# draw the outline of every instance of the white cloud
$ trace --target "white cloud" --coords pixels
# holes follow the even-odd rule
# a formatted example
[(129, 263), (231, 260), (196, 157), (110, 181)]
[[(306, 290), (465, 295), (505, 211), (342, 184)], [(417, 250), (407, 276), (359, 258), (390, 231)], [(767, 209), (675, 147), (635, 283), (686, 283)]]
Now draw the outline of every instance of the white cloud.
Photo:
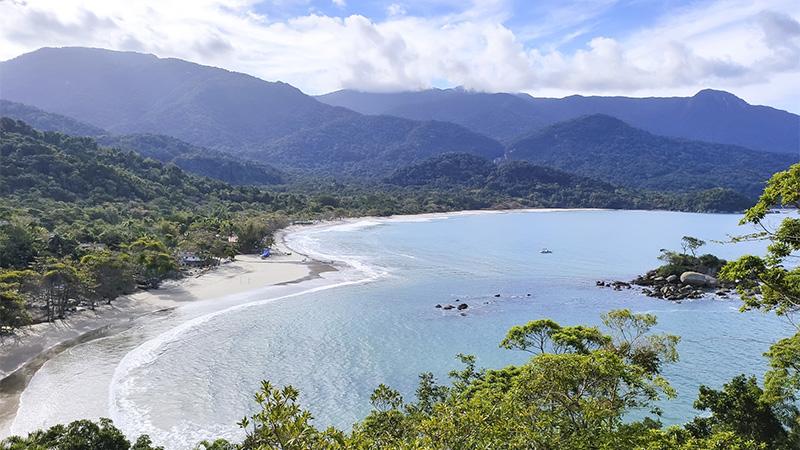
[[(254, 11), (255, 0), (196, 0), (189, 2), (157, 0), (30, 0), (23, 2), (0, 1), (0, 60), (45, 46), (80, 45), (149, 52), (165, 57), (177, 57), (248, 73), (270, 80), (284, 80), (310, 93), (320, 93), (344, 87), (371, 90), (422, 89), (442, 80), (476, 90), (497, 91), (523, 91), (541, 95), (598, 94), (648, 95), (687, 95), (705, 87), (729, 89), (756, 103), (771, 103), (800, 112), (796, 97), (780, 94), (789, 87), (800, 85), (800, 4), (793, 0), (772, 0), (765, 10), (765, 2), (742, 0), (707, 2), (670, 13), (650, 26), (618, 39), (592, 34), (591, 26), (581, 27), (581, 23), (604, 12), (614, 2), (593, 0), (584, 19), (565, 20), (576, 7), (566, 2), (563, 10), (550, 10), (547, 22), (513, 30), (503, 24), (514, 13), (509, 0), (475, 0), (458, 12), (432, 17), (414, 17), (405, 11), (412, 3), (389, 5), (386, 18), (378, 22), (359, 15), (342, 18), (311, 14), (279, 22)], [(547, 35), (565, 39), (586, 39), (585, 47), (565, 53), (550, 41), (530, 47), (530, 38)], [(558, 37), (559, 24), (563, 22), (565, 33)]]
[(389, 16), (397, 16), (404, 15), (406, 14), (406, 10), (401, 4), (395, 3), (393, 3), (388, 6), (387, 5), (386, 11)]

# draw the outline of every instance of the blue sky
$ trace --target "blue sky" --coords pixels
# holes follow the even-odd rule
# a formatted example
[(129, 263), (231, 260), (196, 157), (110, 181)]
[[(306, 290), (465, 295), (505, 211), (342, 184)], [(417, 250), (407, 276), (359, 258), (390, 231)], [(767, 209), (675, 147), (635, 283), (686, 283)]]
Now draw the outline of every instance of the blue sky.
[(0, 0), (0, 59), (7, 59), (43, 46), (90, 46), (152, 53), (162, 57), (176, 57), (291, 83), (310, 95), (345, 88), (373, 91), (394, 91), (456, 86), (487, 92), (525, 92), (538, 96), (595, 95), (661, 96), (690, 95), (706, 87), (728, 90), (749, 101), (800, 112), (800, 0), (427, 0)]

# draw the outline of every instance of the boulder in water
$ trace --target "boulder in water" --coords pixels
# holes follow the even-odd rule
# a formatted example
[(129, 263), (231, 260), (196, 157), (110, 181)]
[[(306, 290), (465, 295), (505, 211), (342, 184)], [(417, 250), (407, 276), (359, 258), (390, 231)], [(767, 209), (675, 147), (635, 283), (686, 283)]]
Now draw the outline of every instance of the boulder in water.
[(716, 287), (718, 283), (717, 279), (711, 276), (707, 275), (697, 272), (688, 271), (681, 274), (680, 281), (685, 284), (697, 287)]

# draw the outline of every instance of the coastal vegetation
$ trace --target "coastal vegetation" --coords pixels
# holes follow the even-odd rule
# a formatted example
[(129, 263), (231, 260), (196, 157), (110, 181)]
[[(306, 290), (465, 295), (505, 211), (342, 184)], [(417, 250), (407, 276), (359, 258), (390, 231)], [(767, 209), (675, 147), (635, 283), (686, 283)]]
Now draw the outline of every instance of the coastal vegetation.
[[(603, 327), (564, 326), (546, 318), (510, 328), (500, 347), (532, 354), (527, 362), (502, 368), (480, 369), (472, 355), (458, 355), (463, 367), (450, 373), (450, 383), (441, 385), (429, 372), (421, 375), (414, 400), (408, 401), (392, 388), (380, 384), (371, 397), (372, 411), (349, 431), (314, 426), (312, 415), (298, 403), (298, 391), (290, 386), (279, 388), (265, 381), (256, 395), (257, 410), (239, 422), (244, 437), (238, 443), (222, 439), (200, 442), (197, 448), (209, 450), (254, 449), (290, 449), (535, 448), (671, 450), (675, 449), (790, 450), (800, 446), (800, 413), (797, 403), (800, 386), (800, 332), (774, 343), (766, 354), (770, 364), (762, 386), (755, 377), (737, 376), (718, 389), (701, 386), (694, 406), (705, 413), (680, 426), (662, 427), (655, 401), (675, 395), (663, 372), (664, 367), (676, 361), (679, 337), (655, 332), (656, 316), (617, 309), (602, 316)], [(764, 221), (769, 210), (776, 206), (800, 206), (800, 164), (771, 178), (758, 203), (745, 214), (743, 222), (760, 225), (763, 231), (740, 239), (766, 239), (771, 243), (766, 257), (746, 256), (723, 265), (719, 277), (737, 285), (744, 300), (743, 309), (759, 309), (792, 319), (800, 309), (800, 270), (785, 261), (800, 248), (800, 219), (787, 218), (773, 230)], [(140, 436), (132, 445), (109, 421), (94, 422), (80, 421), (0, 441), (1, 449), (46, 448), (70, 449), (74, 448), (155, 449), (148, 436)], [(694, 258), (701, 241), (687, 237), (683, 255)], [(631, 412), (645, 418), (632, 420)]]
[(737, 194), (713, 192), (673, 195), (620, 189), (603, 182), (521, 162), (512, 162), (498, 165), (477, 155), (450, 152), (396, 171), (384, 180), (346, 184), (319, 178), (269, 190), (254, 186), (238, 186), (191, 174), (176, 166), (175, 154), (189, 151), (178, 141), (156, 137), (139, 137), (121, 141), (162, 146), (158, 159), (172, 159), (173, 163), (164, 163), (127, 150), (102, 147), (93, 138), (38, 131), (20, 121), (4, 118), (0, 119), (0, 151), (2, 155), (0, 245), (0, 289), (4, 298), (0, 326), (0, 335), (7, 335), (27, 323), (59, 319), (80, 308), (91, 308), (138, 289), (156, 288), (163, 279), (181, 276), (183, 258), (190, 254), (193, 266), (212, 266), (239, 253), (254, 253), (270, 243), (272, 233), (296, 219), (326, 219), (349, 216), (407, 214), (460, 210), (529, 207), (571, 207), (688, 209), (744, 208), (749, 202)]

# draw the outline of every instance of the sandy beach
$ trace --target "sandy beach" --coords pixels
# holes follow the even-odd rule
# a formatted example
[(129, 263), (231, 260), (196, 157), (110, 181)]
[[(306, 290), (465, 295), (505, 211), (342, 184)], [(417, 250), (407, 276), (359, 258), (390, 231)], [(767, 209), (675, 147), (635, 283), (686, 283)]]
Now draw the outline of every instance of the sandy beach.
[(93, 311), (87, 310), (74, 313), (64, 320), (32, 325), (14, 337), (6, 339), (0, 346), (0, 436), (4, 435), (16, 413), (20, 395), (38, 369), (51, 358), (76, 345), (126, 330), (136, 319), (177, 308), (189, 302), (208, 301), (269, 286), (296, 283), (317, 277), (320, 273), (335, 270), (332, 266), (314, 260), (293, 252), (280, 243), (277, 247), (279, 253), (266, 260), (254, 255), (238, 255), (234, 261), (226, 262), (213, 269), (177, 280), (165, 281), (159, 289), (138, 292), (117, 299), (110, 305), (100, 305)]

